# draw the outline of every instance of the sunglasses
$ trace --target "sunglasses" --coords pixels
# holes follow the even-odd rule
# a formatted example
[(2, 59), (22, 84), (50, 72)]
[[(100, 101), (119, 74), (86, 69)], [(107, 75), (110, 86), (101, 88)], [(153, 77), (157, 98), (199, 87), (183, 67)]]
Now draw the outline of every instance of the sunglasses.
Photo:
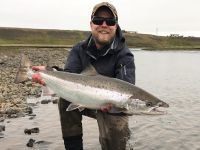
[(115, 18), (109, 18), (95, 17), (95, 15), (92, 19), (93, 24), (98, 25), (102, 25), (105, 20), (107, 26), (112, 26), (116, 25), (117, 21)]

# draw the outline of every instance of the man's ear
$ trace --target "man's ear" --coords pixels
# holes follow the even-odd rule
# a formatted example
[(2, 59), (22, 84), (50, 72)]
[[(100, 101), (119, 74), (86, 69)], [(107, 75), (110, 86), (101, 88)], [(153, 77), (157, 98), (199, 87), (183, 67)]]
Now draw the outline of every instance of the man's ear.
[(90, 27), (92, 30), (92, 21), (90, 21)]
[(114, 26), (116, 26), (116, 32), (119, 25), (118, 24), (118, 23)]

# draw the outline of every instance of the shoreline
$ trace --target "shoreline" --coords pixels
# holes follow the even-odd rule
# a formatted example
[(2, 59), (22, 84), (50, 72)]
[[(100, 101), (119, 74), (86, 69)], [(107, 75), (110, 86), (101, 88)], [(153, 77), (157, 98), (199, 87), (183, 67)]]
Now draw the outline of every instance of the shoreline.
[[(27, 104), (26, 99), (28, 96), (32, 96), (39, 97), (41, 94), (41, 85), (38, 84), (31, 81), (28, 81), (24, 83), (16, 84), (14, 82), (20, 63), (20, 53), (22, 52), (26, 54), (28, 56), (32, 63), (32, 65), (36, 65), (53, 66), (63, 67), (65, 62), (68, 55), (68, 50), (64, 48), (29, 48), (24, 48), (20, 49), (16, 48), (14, 51), (13, 48), (5, 48), (1, 50), (0, 51), (0, 77), (1, 75), (0, 82), (0, 94), (1, 92), (0, 99), (0, 120), (3, 120), (8, 117), (9, 118), (16, 118), (22, 116), (26, 114), (30, 114), (32, 110), (31, 109)], [(49, 51), (47, 54), (47, 50)]]
[(22, 48), (20, 47), (24, 48), (22, 47), (26, 48), (24, 47), (29, 48), (71, 48), (74, 46), (72, 45), (55, 45), (41, 44), (0, 44), (0, 47), (5, 48), (14, 48), (12, 47), (17, 48)]
[[(36, 49), (38, 48), (51, 50), (51, 48), (59, 50), (59, 49), (63, 50), (61, 49), (67, 49), (69, 52), (70, 50), (73, 46), (74, 45), (57, 45), (35, 44), (0, 44), (0, 51), (1, 53), (2, 49), (7, 48), (11, 50), (13, 49), (24, 48), (36, 48)], [(180, 50), (185, 50), (200, 51), (200, 45), (199, 47), (197, 46), (198, 47), (190, 46), (183, 46), (167, 47), (131, 47), (130, 45), (129, 49), (145, 50), (150, 51), (159, 51), (178, 50), (182, 51)]]

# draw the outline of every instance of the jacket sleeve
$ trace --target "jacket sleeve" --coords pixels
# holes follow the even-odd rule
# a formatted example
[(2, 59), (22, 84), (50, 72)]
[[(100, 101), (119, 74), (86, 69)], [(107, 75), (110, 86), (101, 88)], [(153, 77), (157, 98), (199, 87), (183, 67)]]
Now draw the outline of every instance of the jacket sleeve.
[(80, 73), (82, 71), (82, 67), (81, 60), (79, 54), (79, 45), (75, 45), (77, 46), (74, 46), (70, 52), (64, 67), (64, 71), (74, 73)]
[(116, 78), (126, 81), (130, 83), (135, 84), (135, 70), (134, 55), (130, 52), (124, 55), (119, 57), (116, 64), (116, 68), (115, 72)]

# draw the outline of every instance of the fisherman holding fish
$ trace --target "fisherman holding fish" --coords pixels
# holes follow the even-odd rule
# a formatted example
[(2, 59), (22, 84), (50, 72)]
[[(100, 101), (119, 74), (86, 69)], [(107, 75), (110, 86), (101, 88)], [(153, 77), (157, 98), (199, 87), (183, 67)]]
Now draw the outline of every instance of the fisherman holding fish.
[(126, 143), (129, 138), (128, 115), (139, 114), (150, 114), (154, 115), (165, 114), (165, 111), (161, 110), (170, 106), (152, 94), (134, 85), (135, 83), (135, 68), (133, 55), (127, 47), (119, 26), (117, 12), (114, 6), (106, 2), (102, 2), (94, 7), (92, 12), (90, 24), (91, 30), (91, 35), (84, 41), (78, 43), (71, 50), (64, 68), (39, 66), (31, 66), (31, 62), (26, 55), (22, 54), (20, 64), (15, 81), (15, 83), (22, 83), (30, 79), (43, 85), (50, 89), (58, 96), (60, 97), (59, 104), (59, 108), (62, 133), (66, 150), (83, 150), (82, 135), (82, 115), (88, 116), (97, 120), (99, 128), (99, 140), (103, 150), (122, 150), (126, 149)]
[[(134, 57), (128, 48), (126, 44), (125, 39), (118, 23), (118, 15), (115, 7), (111, 4), (107, 2), (103, 2), (94, 6), (91, 16), (90, 26), (91, 28), (91, 35), (84, 41), (80, 42), (74, 46), (71, 50), (63, 71), (80, 74), (91, 64), (99, 74), (106, 76), (123, 80), (132, 84), (135, 84), (135, 72)], [(86, 109), (82, 111), (76, 109), (72, 111), (66, 111), (70, 104), (71, 103), (61, 98), (60, 98), (59, 102), (59, 106), (61, 125), (62, 132), (64, 143), (66, 150), (83, 150), (82, 136), (83, 138), (82, 127), (82, 115), (84, 115), (97, 119), (98, 124), (99, 128), (99, 139), (101, 146), (103, 150), (125, 150), (127, 141), (129, 139), (128, 116), (122, 112), (117, 112), (113, 106), (109, 104), (102, 106), (100, 110), (96, 110)], [(33, 76), (33, 80), (42, 84), (46, 84), (38, 74)], [(36, 66), (32, 68), (38, 70), (42, 70), (45, 68), (41, 66)], [(62, 69), (57, 68), (60, 72)]]

